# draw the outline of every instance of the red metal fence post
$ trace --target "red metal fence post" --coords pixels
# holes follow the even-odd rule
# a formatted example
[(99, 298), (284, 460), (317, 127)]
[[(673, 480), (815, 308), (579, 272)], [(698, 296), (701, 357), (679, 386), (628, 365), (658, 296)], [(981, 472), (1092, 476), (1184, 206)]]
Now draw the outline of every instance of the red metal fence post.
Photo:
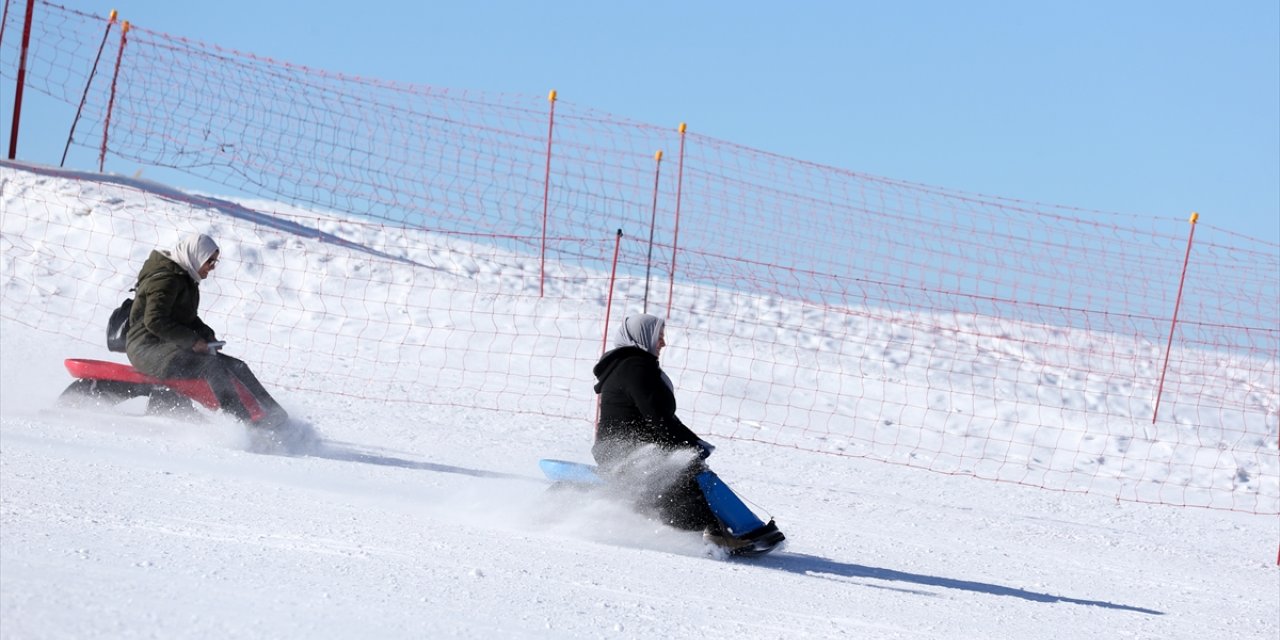
[(546, 251), (550, 172), (554, 124), (554, 114), (557, 92), (553, 89), (549, 94), (548, 99), (550, 103), (549, 123), (547, 141), (546, 166), (544, 180), (544, 206), (542, 226), (541, 254), (540, 263), (540, 277), (539, 298), (544, 296)]
[(669, 292), (665, 315), (669, 321), (670, 318), (674, 287), (674, 278), (676, 270), (676, 261), (678, 242), (682, 193), (683, 165), (685, 153), (685, 136), (687, 128), (686, 123), (681, 123), (679, 127), (680, 139), (678, 165), (677, 187), (674, 228), (672, 247), (671, 267), (669, 277)]
[(659, 193), (660, 170), (662, 157), (662, 151), (658, 150), (655, 154), (655, 175), (651, 213), (650, 232), (648, 246), (648, 253), (646, 261), (646, 267), (645, 286), (642, 304), (642, 312), (647, 313), (647, 308), (650, 286), (650, 278), (652, 263), (654, 238), (656, 223), (656, 211)]
[(34, 0), (28, 0), (25, 16), (18, 71), (16, 79), (16, 83), (8, 159), (12, 160), (16, 159), (16, 153), (22, 102), (25, 81), (27, 56), (30, 42), (34, 5)]
[(1189, 220), (1191, 227), (1186, 250), (1183, 267), (1173, 313), (1163, 366), (1158, 386), (1153, 413), (1152, 423), (1156, 423), (1165, 379), (1167, 371), (1173, 337), (1180, 307), (1195, 229), (1195, 225), (1198, 221), (1198, 213), (1193, 212)]
[(102, 144), (101, 144), (98, 170), (101, 174), (104, 169), (109, 128), (116, 95), (118, 77), (122, 59), (127, 40), (127, 34), (130, 28), (130, 23), (126, 20), (122, 25), (121, 39), (112, 80), (107, 110), (104, 122)]

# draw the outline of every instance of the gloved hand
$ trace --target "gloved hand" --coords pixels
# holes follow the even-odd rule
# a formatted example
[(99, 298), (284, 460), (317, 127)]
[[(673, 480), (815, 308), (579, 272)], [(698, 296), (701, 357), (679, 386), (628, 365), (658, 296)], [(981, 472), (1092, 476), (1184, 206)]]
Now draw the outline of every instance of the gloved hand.
[(695, 444), (699, 451), (700, 458), (704, 460), (710, 457), (716, 447), (703, 439), (698, 439)]

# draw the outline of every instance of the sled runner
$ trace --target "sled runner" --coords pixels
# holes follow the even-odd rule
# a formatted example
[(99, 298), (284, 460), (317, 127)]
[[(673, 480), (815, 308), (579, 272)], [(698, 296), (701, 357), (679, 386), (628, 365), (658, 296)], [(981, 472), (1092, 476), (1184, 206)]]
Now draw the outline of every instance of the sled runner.
[[(59, 403), (65, 406), (82, 405), (86, 399), (114, 405), (134, 397), (149, 397), (148, 413), (190, 408), (192, 400), (212, 410), (219, 409), (219, 403), (209, 384), (204, 379), (158, 379), (142, 373), (126, 364), (90, 359), (65, 359), (64, 364), (70, 374), (76, 379), (60, 394)], [(255, 397), (238, 381), (233, 381), (238, 395), (255, 423), (266, 414)]]
[[(707, 535), (708, 540), (724, 548), (731, 556), (754, 556), (763, 555), (777, 548), (786, 539), (772, 519), (767, 523), (760, 520), (727, 485), (712, 471), (706, 470), (697, 474), (697, 481), (713, 512), (721, 524), (722, 531)], [(546, 477), (553, 482), (553, 489), (570, 487), (585, 489), (604, 488), (607, 483), (596, 471), (596, 466), (575, 462), (551, 459), (541, 459), (539, 465)]]

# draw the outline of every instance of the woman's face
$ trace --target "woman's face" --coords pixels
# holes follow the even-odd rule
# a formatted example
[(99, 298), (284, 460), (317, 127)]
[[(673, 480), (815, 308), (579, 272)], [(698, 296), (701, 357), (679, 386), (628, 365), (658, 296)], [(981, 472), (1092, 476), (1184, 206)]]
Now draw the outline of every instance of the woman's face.
[(197, 272), (201, 279), (207, 279), (211, 271), (215, 268), (220, 256), (220, 250), (216, 250), (200, 267)]
[(665, 327), (659, 334), (657, 345), (658, 354), (654, 355), (660, 355), (661, 350), (666, 346), (665, 337)]

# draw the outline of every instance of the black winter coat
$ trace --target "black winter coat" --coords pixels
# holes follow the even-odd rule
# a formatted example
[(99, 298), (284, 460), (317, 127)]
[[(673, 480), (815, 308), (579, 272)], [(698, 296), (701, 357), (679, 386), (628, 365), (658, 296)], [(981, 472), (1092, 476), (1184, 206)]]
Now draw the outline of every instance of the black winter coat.
[(593, 455), (599, 464), (607, 466), (641, 445), (652, 444), (667, 449), (694, 447), (699, 437), (682, 423), (676, 415), (676, 402), (673, 392), (664, 381), (657, 356), (637, 347), (622, 347), (607, 352), (592, 370), (598, 381), (594, 389), (600, 396), (600, 415)]

